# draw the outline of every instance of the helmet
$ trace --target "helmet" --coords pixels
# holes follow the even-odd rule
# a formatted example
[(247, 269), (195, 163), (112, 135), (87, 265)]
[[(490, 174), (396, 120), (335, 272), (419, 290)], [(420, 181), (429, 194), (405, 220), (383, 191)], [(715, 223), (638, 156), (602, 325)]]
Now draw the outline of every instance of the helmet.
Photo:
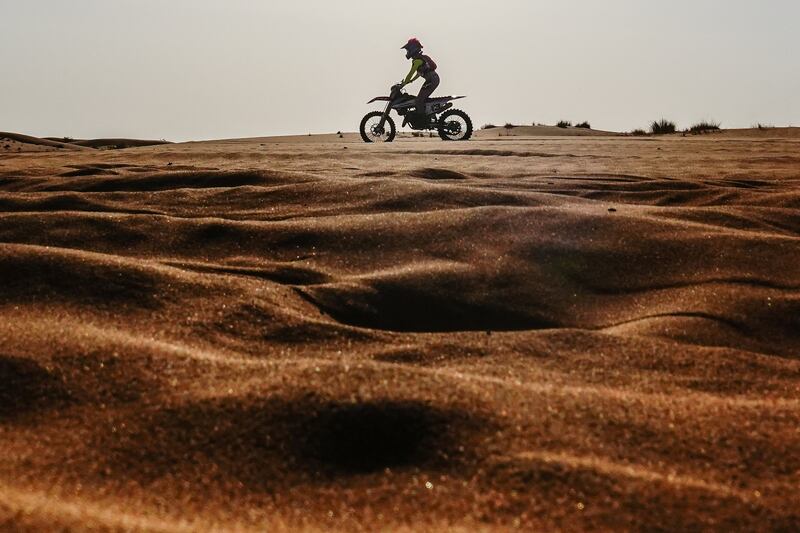
[(406, 58), (409, 59), (418, 53), (422, 51), (423, 47), (419, 40), (415, 38), (411, 38), (407, 43), (407, 44), (400, 48), (406, 50)]

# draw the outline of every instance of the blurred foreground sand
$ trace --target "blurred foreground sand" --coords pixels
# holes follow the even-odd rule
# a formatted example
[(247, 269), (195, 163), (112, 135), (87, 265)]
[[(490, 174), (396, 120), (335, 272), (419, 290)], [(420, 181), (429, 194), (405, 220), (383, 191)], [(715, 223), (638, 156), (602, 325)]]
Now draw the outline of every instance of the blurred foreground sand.
[(800, 520), (800, 137), (780, 131), (669, 138), (480, 136), (470, 143), (403, 139), (391, 145), (364, 145), (352, 135), (191, 143), (107, 151), (78, 150), (3, 155), (0, 169), (0, 528), (27, 529), (263, 530), (493, 529), (594, 530), (797, 530)]

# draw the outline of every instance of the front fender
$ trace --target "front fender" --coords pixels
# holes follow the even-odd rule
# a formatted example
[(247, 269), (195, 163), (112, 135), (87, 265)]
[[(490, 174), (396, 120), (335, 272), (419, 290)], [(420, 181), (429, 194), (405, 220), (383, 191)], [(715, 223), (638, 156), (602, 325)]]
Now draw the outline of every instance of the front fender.
[(368, 102), (366, 103), (369, 104), (370, 104), (377, 101), (387, 101), (385, 102), (391, 101), (391, 98), (390, 97), (380, 96), (374, 98)]

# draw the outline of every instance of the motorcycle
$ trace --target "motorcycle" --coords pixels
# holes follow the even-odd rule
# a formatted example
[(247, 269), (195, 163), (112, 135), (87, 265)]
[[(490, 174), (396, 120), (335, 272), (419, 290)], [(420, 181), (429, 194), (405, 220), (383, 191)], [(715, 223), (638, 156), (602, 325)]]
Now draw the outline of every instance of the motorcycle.
[(471, 119), (465, 112), (453, 108), (453, 102), (466, 96), (448, 96), (428, 98), (426, 102), (426, 114), (424, 118), (416, 114), (415, 96), (405, 93), (401, 84), (392, 86), (389, 97), (381, 96), (374, 98), (366, 103), (371, 104), (379, 101), (388, 103), (383, 111), (374, 111), (367, 114), (362, 120), (360, 126), (361, 137), (366, 143), (379, 142), (392, 142), (396, 135), (396, 125), (390, 114), (393, 109), (403, 118), (402, 127), (408, 126), (417, 131), (437, 131), (441, 139), (447, 141), (466, 141), (472, 136), (473, 128)]

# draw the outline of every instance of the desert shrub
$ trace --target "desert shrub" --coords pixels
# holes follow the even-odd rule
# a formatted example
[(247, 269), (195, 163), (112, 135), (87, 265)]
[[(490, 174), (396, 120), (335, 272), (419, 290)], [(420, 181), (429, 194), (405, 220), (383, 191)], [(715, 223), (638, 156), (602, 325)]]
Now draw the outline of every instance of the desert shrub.
[(654, 134), (671, 134), (676, 132), (676, 127), (675, 123), (662, 118), (661, 120), (655, 121), (651, 124), (651, 132)]
[(695, 134), (708, 132), (713, 131), (720, 131), (720, 125), (721, 124), (707, 121), (703, 121), (698, 123), (691, 126), (689, 130), (690, 133), (695, 133)]
[(505, 129), (510, 130), (516, 128), (514, 127), (516, 126), (511, 123), (506, 123), (504, 126)]
[(557, 127), (562, 128), (568, 128), (572, 126), (572, 125), (571, 121), (567, 121), (561, 120), (556, 125)]
[(481, 128), (484, 130), (493, 129), (498, 127), (496, 125), (489, 123), (491, 124), (486, 124)]
[(636, 129), (631, 132), (631, 135), (636, 136), (645, 136), (648, 134), (642, 129)]
[(760, 130), (765, 130), (772, 129), (775, 127), (772, 125), (768, 125), (760, 123), (759, 123), (755, 126), (754, 127)]
[(584, 121), (584, 122), (576, 124), (575, 127), (578, 128), (591, 129), (591, 126), (589, 122), (588, 121)]

